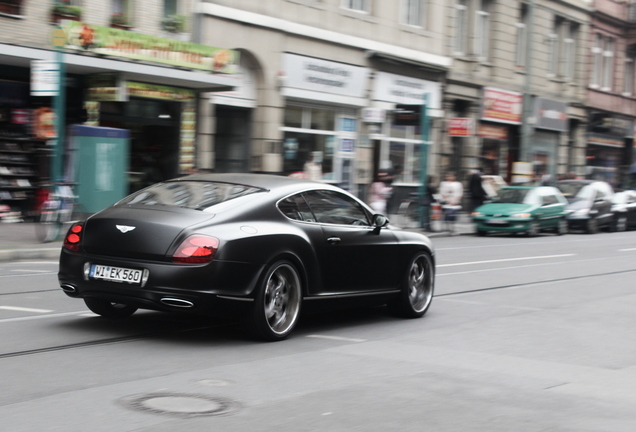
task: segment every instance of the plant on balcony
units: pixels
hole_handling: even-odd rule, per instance
[[[69,4],[65,2],[63,3],[57,3],[53,6],[52,13],[55,16],[74,19],[79,20],[81,17],[82,11],[82,7]]]
[[[181,15],[169,15],[161,20],[161,26],[163,30],[169,33],[180,33],[184,31],[185,27],[186,20],[185,16]]]
[[[123,13],[118,13],[111,15],[111,23],[110,21],[111,26],[121,28],[126,28],[131,27],[130,22],[130,21],[127,15]]]

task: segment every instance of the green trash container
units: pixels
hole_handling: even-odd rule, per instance
[[[130,135],[130,130],[78,125],[73,125],[71,129],[72,147],[74,151],[75,191],[77,197],[77,212],[89,214],[95,213],[115,203],[127,195],[128,191],[128,182]]]

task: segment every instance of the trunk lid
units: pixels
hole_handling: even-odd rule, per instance
[[[142,208],[111,207],[89,218],[86,223],[82,240],[82,247],[88,254],[103,255],[126,258],[162,260],[170,247],[181,232],[190,226],[202,223],[213,218],[214,214],[193,210],[165,207]]]

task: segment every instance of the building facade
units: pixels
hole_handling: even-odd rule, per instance
[[[636,118],[635,62],[636,58],[636,3],[594,0],[590,26],[588,57],[588,92],[587,96],[588,124],[586,157],[587,165],[585,174],[589,177],[604,180],[616,185],[636,186],[630,177],[630,166],[634,161],[634,122]]]
[[[444,104],[449,126],[465,123],[468,127],[447,129],[441,147],[441,164],[460,173],[463,178],[473,170],[481,168],[487,174],[500,175],[508,182],[527,181],[531,178],[553,179],[572,171],[582,174],[585,166],[586,88],[586,51],[589,15],[589,7],[585,1],[514,1],[459,0],[448,3],[446,19],[448,39],[447,48],[455,63],[448,76]]]

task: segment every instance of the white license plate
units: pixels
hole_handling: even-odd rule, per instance
[[[94,264],[91,267],[89,276],[92,278],[115,282],[119,282],[133,284],[140,284],[142,277],[142,270],[129,269],[117,267],[106,266]]]
[[[507,222],[506,220],[496,219],[491,219],[486,222],[489,224],[507,224]]]

